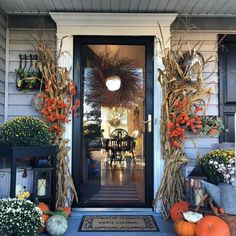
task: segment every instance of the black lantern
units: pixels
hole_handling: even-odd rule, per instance
[[[203,198],[205,194],[205,190],[201,182],[201,180],[207,180],[207,177],[200,167],[195,167],[188,176],[188,196],[190,204],[190,205],[194,207],[198,205]]]
[[[51,193],[52,185],[51,187],[52,180],[51,182],[52,178],[53,169],[51,165],[49,164],[48,160],[39,160],[36,164],[33,169],[33,185],[34,193],[36,197],[51,197],[52,191]]]

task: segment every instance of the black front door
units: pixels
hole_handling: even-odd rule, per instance
[[[78,89],[77,98],[81,100],[80,114],[73,119],[73,176],[80,201],[78,206],[83,207],[152,207],[153,193],[153,124],[152,120],[153,112],[153,58],[154,52],[153,47],[154,41],[153,37],[121,37],[79,36],[74,38],[74,79]]]
[[[234,126],[234,115],[236,111],[236,35],[229,35],[225,36],[219,35],[219,46],[218,50],[219,56],[219,87],[220,85],[219,93],[220,115],[224,122],[226,130],[221,137],[221,141],[226,142],[234,142],[235,127]]]

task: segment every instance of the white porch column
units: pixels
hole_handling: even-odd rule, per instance
[[[159,127],[160,123],[161,105],[161,89],[157,80],[158,74],[157,68],[162,68],[161,53],[157,38],[161,39],[161,33],[158,24],[160,25],[163,37],[166,42],[167,47],[170,43],[170,26],[177,16],[176,14],[156,14],[134,13],[65,13],[63,12],[59,13],[50,13],[51,16],[56,23],[57,27],[57,34],[59,39],[65,36],[70,36],[64,40],[63,49],[68,52],[61,60],[63,66],[66,66],[71,69],[73,65],[73,35],[82,35],[91,36],[95,35],[106,36],[155,36],[154,49],[154,119],[153,117],[154,125],[154,194],[155,194],[160,184],[163,171],[163,162],[161,157],[160,142],[160,131]],[[72,122],[67,128],[66,138],[72,139]],[[70,161],[71,159],[71,152],[70,154]]]

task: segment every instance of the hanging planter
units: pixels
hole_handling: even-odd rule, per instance
[[[38,57],[36,56],[38,55],[28,55],[30,56],[20,54],[19,56],[20,58],[20,64],[19,68],[15,70],[16,78],[16,88],[21,91],[26,90],[40,90],[44,88],[44,84],[42,80],[42,75],[39,70],[35,68],[34,64]]]
[[[195,125],[191,130],[195,135],[204,136],[202,135],[213,137],[218,137],[223,129],[224,131],[224,126],[223,122],[221,118],[217,116],[202,116],[200,117],[201,121],[201,125]]]

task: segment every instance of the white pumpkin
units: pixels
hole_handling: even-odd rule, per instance
[[[65,218],[65,217],[58,215],[53,215],[47,220],[46,225],[46,231],[52,236],[63,236],[66,231],[68,227],[68,224],[66,219]]]
[[[184,219],[189,222],[193,223],[197,223],[202,217],[203,219],[203,215],[199,213],[190,211],[186,211],[188,212],[184,212],[183,215]]]

